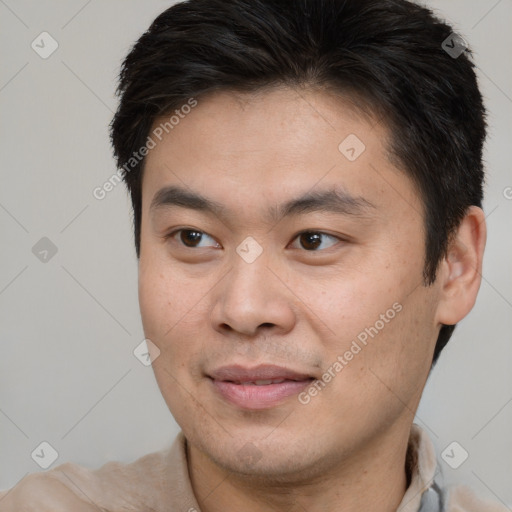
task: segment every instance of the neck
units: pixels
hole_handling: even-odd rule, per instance
[[[309,512],[354,512],[364,510],[371,510],[377,512],[395,512],[404,496],[407,486],[406,462],[407,446],[410,428],[409,424],[396,431],[397,426],[365,445],[363,450],[355,452],[341,462],[333,462],[329,469],[321,474],[315,474],[314,470],[310,470],[301,475],[288,475],[277,482],[268,478],[242,475],[221,468],[204,453],[187,443],[189,470],[192,486],[202,512],[234,512],[240,510],[247,512],[291,512],[307,510]]]

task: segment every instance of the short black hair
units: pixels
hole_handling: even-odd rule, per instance
[[[485,110],[478,86],[470,51],[453,32],[452,28],[427,8],[405,0],[189,0],[173,5],[158,16],[129,52],[121,68],[118,90],[120,103],[111,125],[111,138],[117,163],[132,198],[136,253],[140,257],[141,195],[144,158],[133,160],[133,165],[127,166],[133,154],[145,145],[155,119],[168,114],[195,98],[215,91],[254,92],[270,87],[301,86],[332,90],[344,97],[357,98],[361,111],[370,111],[382,118],[390,131],[389,158],[415,182],[424,206],[426,245],[423,279],[426,287],[435,281],[437,268],[446,253],[450,238],[471,205],[482,206],[484,174],[481,154],[486,132]],[[434,363],[451,336],[455,325],[441,327],[433,358]]]

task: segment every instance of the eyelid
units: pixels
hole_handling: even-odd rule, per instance
[[[174,228],[168,233],[163,236],[164,240],[168,240],[172,239],[179,233],[183,231],[191,231],[195,232],[200,233],[204,236],[205,235],[209,237],[215,241],[216,245],[222,247],[220,243],[213,236],[206,232],[202,230],[190,227],[180,227],[178,228]],[[177,240],[177,243],[182,247],[188,249],[203,249],[207,247],[190,247],[186,246],[183,242]],[[208,247],[213,247],[212,245]]]
[[[337,246],[339,242],[347,242],[348,240],[338,235],[335,235],[321,230],[315,229],[305,229],[307,230],[302,230],[295,235],[289,245],[291,245],[299,237],[304,234],[316,234],[323,235],[330,238],[338,240],[338,241],[326,249],[314,250],[309,251],[301,248],[302,251],[308,253],[318,253],[326,251],[332,248]]]

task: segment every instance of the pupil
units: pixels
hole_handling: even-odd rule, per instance
[[[195,244],[195,242],[199,242],[202,238],[202,234],[199,232],[188,230],[184,231],[182,231],[181,235],[181,239],[182,241],[185,245],[193,247]]]
[[[321,244],[321,235],[317,233],[305,233],[301,235],[301,244],[304,248],[308,250],[315,249]]]

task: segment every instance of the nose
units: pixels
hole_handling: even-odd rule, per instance
[[[293,296],[277,275],[275,270],[269,267],[267,259],[262,255],[255,261],[248,263],[236,255],[233,267],[215,290],[214,303],[211,316],[212,326],[215,330],[224,334],[233,333],[247,337],[255,337],[259,335],[284,334],[292,330],[296,320],[296,313],[293,307]]]

